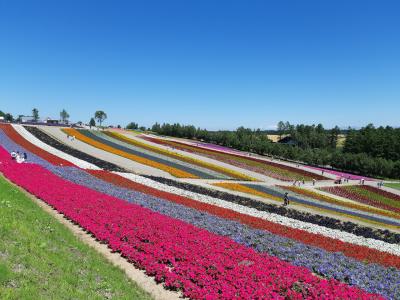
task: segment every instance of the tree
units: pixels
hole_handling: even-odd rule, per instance
[[[137,127],[139,127],[137,123],[133,122],[130,122],[126,127],[126,129],[129,129],[134,130],[139,128]]]
[[[282,139],[282,135],[284,134],[285,130],[285,123],[283,121],[279,121],[277,125],[277,129],[279,136],[280,139]]]
[[[94,118],[91,118],[89,123],[90,129],[92,126],[96,126],[96,123]]]
[[[60,117],[61,121],[65,123],[68,119],[70,116],[64,108],[60,113]]]
[[[6,113],[4,116],[5,121],[10,122],[14,121],[13,120],[13,116],[9,113]]]
[[[96,111],[94,116],[97,120],[100,126],[101,126],[103,121],[106,119],[107,119],[107,114],[103,111],[99,110],[101,111]]]
[[[39,119],[39,113],[38,109],[34,108],[33,107],[32,112],[33,119],[36,123]]]

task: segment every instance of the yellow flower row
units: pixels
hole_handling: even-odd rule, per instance
[[[79,140],[99,149],[109,152],[142,164],[159,169],[165,171],[174,176],[180,178],[191,178],[195,179],[200,178],[192,174],[160,163],[128,153],[105,144],[101,143],[90,138],[82,134],[78,131],[69,127],[68,129],[62,129],[65,133],[75,137]]]
[[[114,132],[106,131],[108,132],[104,132],[111,137],[115,138],[126,143],[139,147],[164,155],[183,161],[202,167],[208,168],[209,169],[232,177],[238,179],[242,180],[257,181],[257,180],[251,177],[229,169],[210,163],[203,161],[174,152],[142,142],[129,138],[121,134]]]
[[[259,191],[240,184],[234,183],[214,183],[212,185],[224,188],[229,190],[236,191],[252,195],[257,196],[271,200],[277,201],[283,204],[283,200],[282,198],[265,193]],[[390,225],[367,219],[349,214],[337,212],[322,208],[319,208],[311,205],[303,204],[296,203],[296,205],[300,205],[300,206],[309,208],[315,211],[342,216],[348,217],[357,220],[367,223],[385,227],[388,228],[393,228],[398,229],[398,226]]]
[[[329,203],[338,205],[349,208],[355,209],[366,212],[379,214],[380,215],[400,219],[399,214],[385,210],[373,207],[367,205],[359,204],[352,202],[348,202],[337,199],[321,194],[317,192],[292,186],[281,186],[281,187],[301,195],[307,196],[311,198]]]

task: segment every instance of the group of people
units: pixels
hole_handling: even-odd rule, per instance
[[[12,151],[11,154],[11,159],[16,161],[18,163],[22,163],[26,161],[27,161],[27,154],[25,152],[22,154],[19,153],[19,151]]]
[[[305,185],[305,180],[303,179],[302,181],[298,180],[294,180],[293,185],[293,186],[297,186],[295,185],[300,186],[301,184]]]

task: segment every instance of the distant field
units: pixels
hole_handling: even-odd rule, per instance
[[[400,190],[400,182],[398,183],[385,183],[385,186],[396,189]]]
[[[0,299],[129,299],[152,299],[126,277],[121,270],[106,262],[104,258],[93,249],[79,241],[69,230],[45,212],[34,203],[27,196],[0,177]]]
[[[339,148],[343,147],[346,139],[346,136],[344,134],[340,134],[338,137],[337,145]],[[273,142],[278,142],[280,138],[280,136],[278,135],[267,135],[268,139],[269,139]],[[285,137],[287,135],[282,135],[282,137]]]

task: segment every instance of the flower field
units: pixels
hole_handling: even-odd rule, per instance
[[[184,143],[145,136],[141,136],[142,138],[151,142],[169,146],[180,150],[197,154],[217,160],[251,171],[280,180],[286,181],[299,180],[313,180],[311,179],[321,180],[326,178],[320,175],[311,173],[303,170],[281,164],[263,160],[252,157],[245,157],[239,154],[222,152],[214,149],[205,149],[201,147],[197,147],[194,145],[189,145]]]
[[[181,178],[199,178],[199,177],[188,172],[162,163],[140,156],[133,154],[117,148],[113,147],[88,136],[75,129],[63,129],[65,133],[69,134],[70,136],[74,136],[81,141],[100,149],[123,157],[127,158],[142,164],[162,170],[176,177]]]
[[[58,141],[52,137],[42,131],[36,127],[30,126],[25,126],[24,128],[37,138],[48,145],[57,149],[63,152],[71,155],[75,157],[91,163],[102,169],[112,171],[124,171],[123,169],[109,162],[105,161],[72,148]]]
[[[156,147],[147,143],[141,142],[135,139],[130,139],[123,135],[116,132],[107,132],[106,130],[105,134],[111,137],[132,145],[158,153],[174,158],[181,160],[200,167],[204,167],[214,171],[222,173],[232,177],[232,178],[244,180],[254,180],[254,179],[229,169],[209,163],[187,156],[158,147]]]
[[[44,201],[123,257],[167,288],[181,292],[184,296],[193,299],[400,299],[400,234],[391,231],[362,226],[354,223],[271,204],[232,194],[166,178],[142,176],[101,167],[108,165],[88,156],[70,150],[50,137],[28,129],[38,139],[34,139],[25,134],[22,136],[10,126],[2,126],[0,130],[0,172],[13,182]],[[344,209],[350,214],[374,217],[376,222],[381,221],[395,220],[393,212],[386,211],[387,215],[377,213],[385,210],[374,208],[370,211],[358,209],[368,205],[358,204],[354,207],[342,206],[328,197],[324,200],[316,199],[317,195],[296,191],[296,201],[302,205],[322,205],[324,209]],[[233,187],[259,196],[266,195],[280,201],[284,187],[263,186],[252,183],[228,183]],[[8,157],[11,150],[28,153],[29,163],[17,164]],[[78,159],[74,160],[40,144],[45,143]],[[395,201],[391,196],[381,192],[380,196]],[[90,162],[100,168],[84,168]],[[52,155],[47,151],[53,151],[56,155]]]
[[[330,214],[345,215],[348,217],[363,220],[364,222],[371,223],[384,224],[387,226],[394,226],[394,228],[400,228],[400,223],[399,216],[389,211],[381,211],[387,214],[381,214],[382,218],[375,215],[375,211],[373,207],[369,210],[363,210],[368,213],[362,213],[357,209],[353,209],[350,206],[348,210],[345,206],[339,205],[342,203],[338,201],[333,201],[326,203],[319,201],[315,201],[313,197],[306,196],[299,194],[295,195],[291,194],[290,199],[292,202],[303,207],[311,207],[313,210],[329,212]],[[286,190],[290,190],[295,191],[296,188],[294,188],[287,186],[279,186],[275,188],[252,184],[241,184],[225,182],[221,183],[216,183],[212,185],[220,187],[230,190],[241,192],[275,201],[279,203],[283,203],[283,197]],[[391,218],[384,218],[389,217]]]
[[[393,218],[400,219],[400,215],[386,210],[381,209],[366,205],[360,204],[354,202],[342,201],[332,197],[330,197],[309,189],[300,188],[293,186],[279,186],[280,188],[288,190],[300,195],[302,195],[321,201],[333,204],[338,204],[338,205],[363,211]]]
[[[340,186],[322,188],[322,190],[336,195],[351,199],[355,201],[373,206],[379,208],[387,210],[399,214],[400,212],[400,196],[369,186],[364,185],[362,186]]]
[[[147,274],[154,276],[157,281],[164,283],[166,287],[182,290],[185,297],[201,298],[206,295],[213,298],[230,298],[234,297],[249,298],[265,297],[272,298],[302,298],[306,296],[314,299],[326,294],[342,298],[379,298],[357,288],[349,286],[333,279],[327,281],[314,276],[305,268],[294,266],[266,254],[259,254],[250,248],[242,246],[228,238],[219,236],[181,221],[160,214],[134,204],[123,201],[62,179],[37,165],[27,164],[16,167],[13,162],[9,162],[8,153],[2,150],[1,157],[2,162],[0,171],[11,180],[46,202],[70,219],[77,223],[99,240],[108,244],[111,249],[119,252],[138,267],[145,269]],[[33,173],[39,176],[29,176]]]

